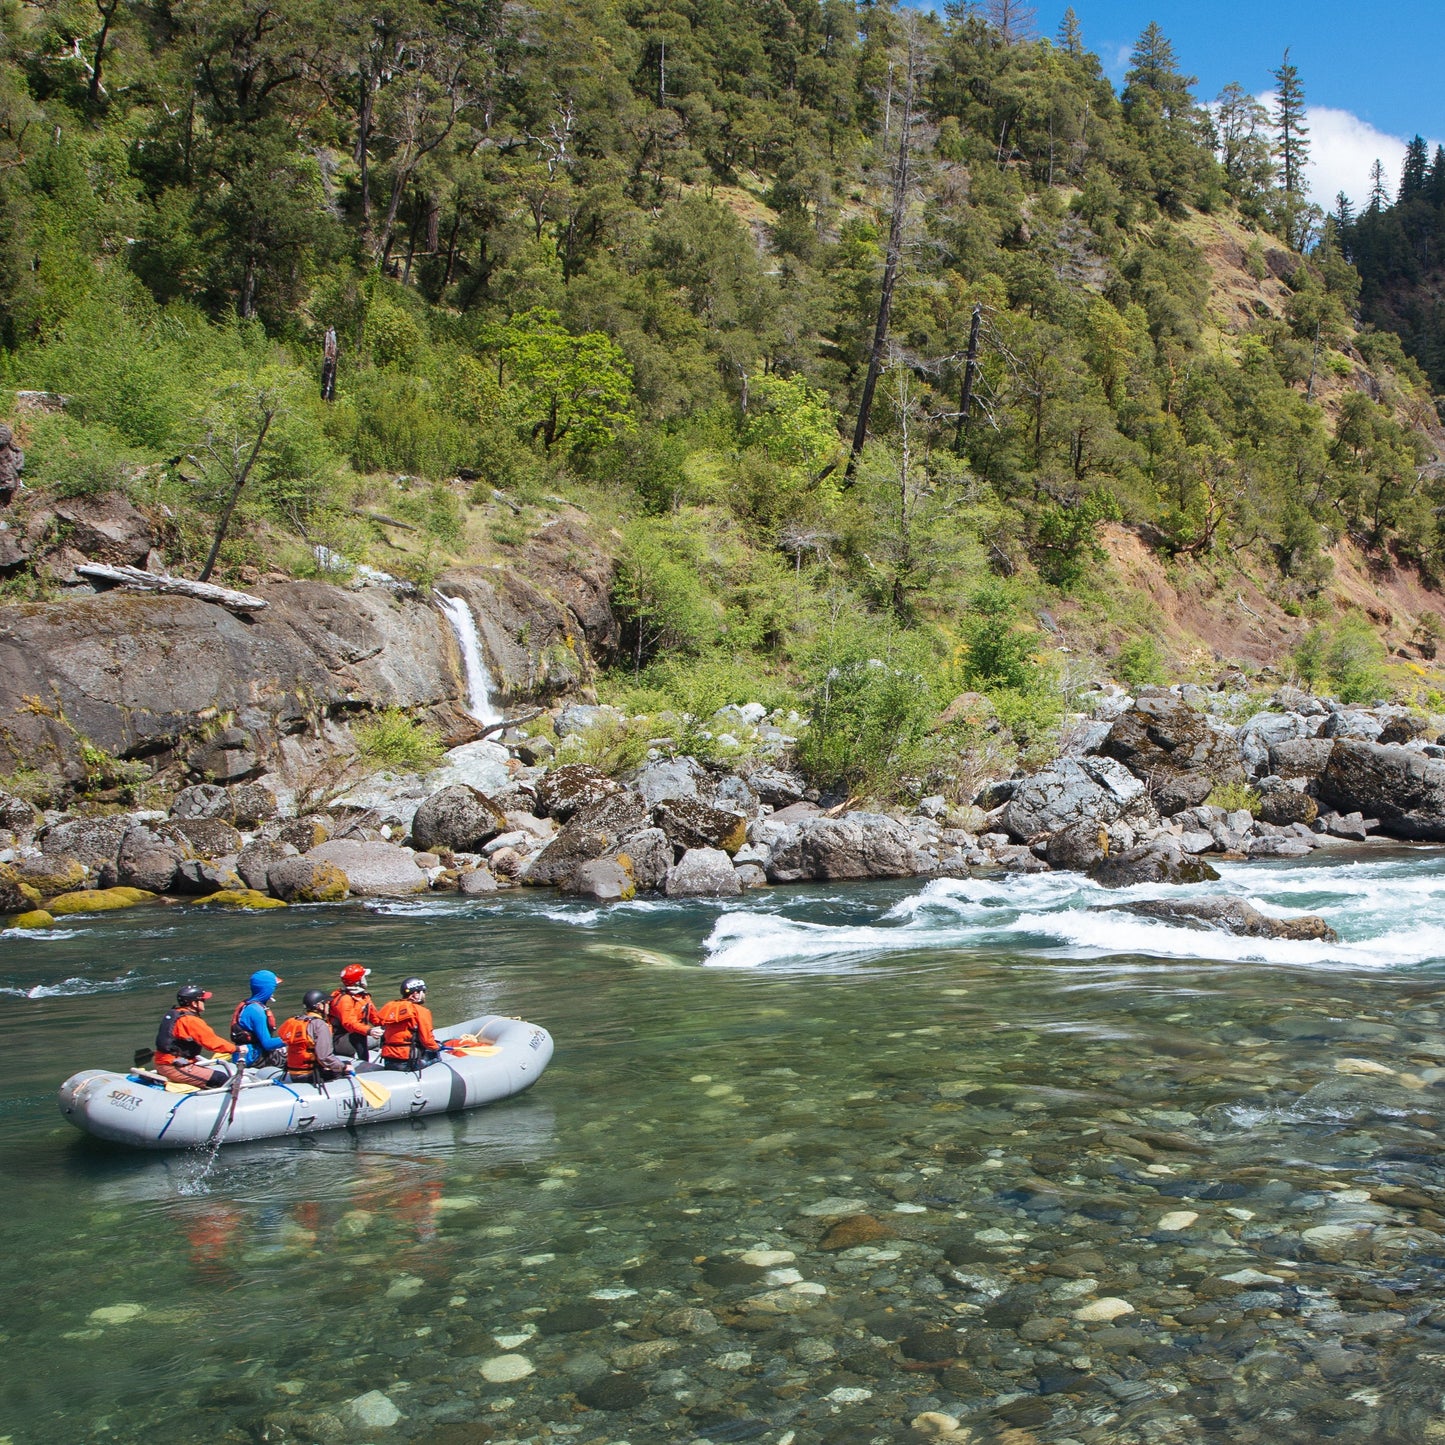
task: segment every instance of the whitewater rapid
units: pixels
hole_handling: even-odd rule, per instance
[[[1445,961],[1445,856],[1434,849],[1380,857],[1219,865],[1220,881],[1184,887],[1149,885],[1117,890],[1103,889],[1080,874],[1060,873],[934,880],[864,923],[835,924],[768,911],[733,910],[720,915],[704,946],[704,964],[722,968],[777,967],[816,972],[844,969],[890,954],[989,949],[1078,961],[1130,955],[1156,959],[1268,963],[1291,967],[1377,970]],[[1262,912],[1275,916],[1317,913],[1339,934],[1339,943],[1250,938],[1121,912],[1116,905],[1156,898],[1180,899],[1226,894],[1249,900]]]

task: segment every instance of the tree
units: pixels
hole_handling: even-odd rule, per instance
[[[1277,86],[1274,113],[1275,131],[1275,156],[1279,166],[1280,186],[1279,214],[1281,233],[1289,244],[1297,250],[1303,250],[1315,215],[1307,200],[1306,170],[1309,162],[1309,130],[1305,122],[1305,96],[1297,68],[1291,64],[1287,48],[1281,64],[1273,73]]]
[[[1057,43],[1060,49],[1074,59],[1082,58],[1085,52],[1082,35],[1082,29],[1077,15],[1072,6],[1068,6],[1065,11],[1057,35]]]
[[[1399,204],[1405,204],[1425,192],[1429,167],[1429,154],[1426,141],[1417,133],[1407,144],[1397,199]]]
[[[1371,185],[1367,205],[1368,212],[1372,215],[1377,215],[1389,206],[1389,199],[1386,187],[1384,165],[1377,156],[1371,167],[1370,176]]]
[[[492,338],[497,350],[499,377],[511,382],[533,441],[540,438],[547,452],[563,438],[580,447],[595,446],[631,429],[632,374],[630,365],[616,344],[603,333],[570,334],[562,325],[556,312],[536,307],[495,329]]]
[[[1270,117],[1265,107],[1236,82],[1231,82],[1220,93],[1215,102],[1215,122],[1219,145],[1219,156],[1225,172],[1230,192],[1243,207],[1250,208],[1261,204],[1275,180],[1274,156],[1267,133]]]

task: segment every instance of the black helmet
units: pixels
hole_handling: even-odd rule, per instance
[[[425,980],[417,977],[409,977],[402,982],[400,991],[403,996],[420,991],[425,991],[427,987]]]
[[[207,1000],[213,997],[212,993],[195,984],[189,984],[177,989],[176,998],[178,1004],[184,1006]]]
[[[312,989],[305,992],[302,1002],[304,1007],[309,1010],[321,1008],[327,1002],[328,996],[324,991],[317,989]]]

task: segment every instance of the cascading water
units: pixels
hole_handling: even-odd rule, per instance
[[[491,678],[483,655],[480,638],[472,612],[464,599],[436,593],[438,604],[455,632],[460,646],[467,689],[467,712],[485,726],[502,721],[502,715],[491,701]]]

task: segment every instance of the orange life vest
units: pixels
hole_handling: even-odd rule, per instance
[[[343,1034],[363,1034],[381,1021],[370,993],[355,994],[344,988],[334,990],[329,1000],[328,1015],[333,1030]]]
[[[286,1064],[288,1072],[294,1075],[310,1075],[315,1071],[317,1064],[316,1047],[308,1026],[310,1018],[307,1014],[287,1019],[280,1027],[279,1036],[285,1041],[287,1048]]]
[[[380,1011],[380,1020],[384,1031],[381,1053],[384,1058],[409,1059],[415,1050],[436,1048],[436,1041],[432,1034],[432,1016],[428,1009],[407,999],[389,1001]]]

